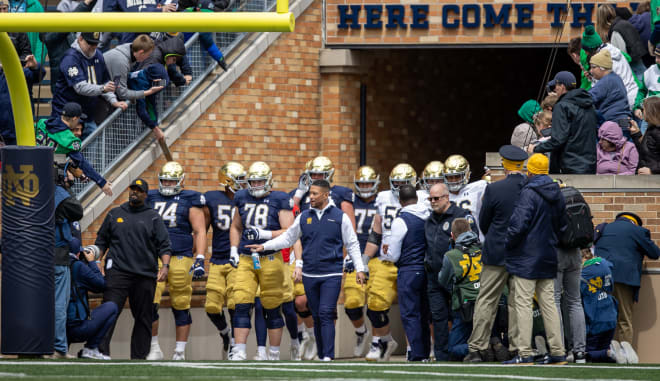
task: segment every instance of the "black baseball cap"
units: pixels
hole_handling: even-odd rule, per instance
[[[555,76],[553,80],[549,81],[547,85],[549,89],[553,89],[556,84],[563,84],[575,88],[576,84],[576,79],[574,75],[570,72],[566,71],[559,71]]]
[[[518,147],[513,145],[505,145],[499,148],[499,152],[500,156],[505,159],[512,161],[523,162],[528,159],[528,155],[525,151]]]
[[[86,119],[87,115],[82,112],[82,108],[81,105],[75,102],[69,102],[64,105],[61,115],[63,116],[72,117],[79,117],[82,119]]]
[[[91,44],[99,44],[100,40],[100,32],[82,32],[81,35],[83,39],[87,42]]]
[[[129,185],[129,188],[133,188],[134,187],[138,188],[145,193],[147,193],[149,188],[148,187],[148,183],[144,180],[140,178],[136,179]]]

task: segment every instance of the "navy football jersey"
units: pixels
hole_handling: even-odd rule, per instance
[[[346,187],[335,185],[330,188],[330,196],[335,204],[336,207],[341,209],[341,203],[345,201],[353,204],[355,200],[355,196],[352,190]],[[300,210],[302,211],[310,208],[309,192],[305,193],[300,201]],[[291,192],[295,193],[295,189]]]
[[[363,254],[371,229],[373,220],[378,211],[375,202],[375,198],[369,202],[365,202],[361,197],[356,197],[353,204],[356,222],[356,231],[361,251]]]
[[[287,193],[279,191],[271,191],[267,196],[260,198],[253,197],[247,190],[240,190],[235,194],[234,203],[240,216],[243,228],[247,228],[258,227],[262,229],[274,231],[282,228],[279,222],[279,210],[285,210],[291,211],[293,207],[293,200],[289,197]],[[242,236],[239,247],[239,254],[251,255],[251,250],[245,247],[245,245],[256,244],[262,244],[268,240],[247,240]],[[273,251],[261,253],[263,255],[273,254]]]
[[[74,86],[80,82],[85,82],[97,85],[102,85],[110,81],[109,74],[101,51],[97,49],[95,54],[92,58],[88,58],[74,48],[70,48],[63,57],[59,67],[61,74],[58,78],[52,100],[52,116],[60,116],[64,105],[68,102],[76,102],[80,104],[84,113],[90,114],[100,100],[99,96],[84,96],[79,94],[74,90]]]
[[[229,234],[234,203],[223,191],[209,191],[204,194],[206,201],[206,206],[210,212],[211,220],[211,225],[213,230],[212,245],[212,255],[210,261],[215,264],[225,264],[229,262],[230,242]]]
[[[160,214],[167,228],[172,246],[173,255],[192,257],[193,244],[192,227],[189,220],[189,211],[191,207],[197,207],[201,208],[205,206],[205,197],[201,193],[190,190],[184,190],[179,194],[171,196],[162,196],[158,190],[150,190],[147,199],[147,203]]]

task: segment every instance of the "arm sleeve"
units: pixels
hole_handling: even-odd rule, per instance
[[[485,190],[482,205],[479,214],[479,218],[478,225],[479,223],[479,228],[484,235],[487,233],[493,217],[493,210],[490,199],[490,186],[487,186]]]
[[[80,167],[84,174],[97,184],[101,189],[107,182],[91,165],[84,157],[80,152],[76,151],[72,151],[67,155],[72,159],[76,165]]]
[[[184,55],[181,60],[181,71],[184,75],[188,75],[192,76],[193,74],[192,68],[189,62],[187,55]]]
[[[438,283],[450,293],[452,292],[453,287],[453,283],[452,278],[453,280],[454,274],[453,267],[446,253],[443,258],[443,262],[441,271],[438,275]]]
[[[87,83],[85,80],[78,82],[73,85],[74,91],[80,95],[93,97],[94,96],[104,95],[103,92],[103,85],[93,84]]]
[[[616,31],[613,31],[610,39],[611,44],[616,47],[623,53],[628,53],[627,51],[627,47],[625,41],[620,33]]]
[[[145,99],[136,99],[136,111],[140,119],[148,128],[152,129],[157,126],[157,121],[153,119],[147,109],[148,105]]]
[[[638,244],[643,252],[648,258],[653,259],[658,259],[660,256],[660,249],[654,242],[650,237],[650,233],[648,229],[643,229],[643,233],[639,234],[640,238],[638,240]]]
[[[341,232],[342,230],[342,239],[345,247],[352,260],[354,265],[357,272],[364,272],[364,265],[358,240],[349,217],[345,214],[343,214],[342,219]]]
[[[164,223],[161,217],[159,216],[154,218],[155,240],[155,246],[158,252],[158,256],[161,257],[165,255],[171,255],[172,252],[170,238]]]
[[[395,263],[399,260],[401,254],[401,250],[402,242],[407,232],[407,227],[405,223],[402,219],[397,217],[392,224],[391,230],[391,234],[389,237],[388,251],[387,254],[380,253],[380,259],[388,261]]]
[[[97,236],[95,241],[95,245],[99,247],[101,254],[104,254],[109,247],[110,241],[110,226],[112,222],[113,217],[112,216],[112,212],[110,212],[106,215],[102,224],[97,233]]]
[[[638,82],[638,87],[639,87],[635,102],[633,109],[633,110],[637,109],[642,108],[643,102],[646,97],[648,93],[648,89],[646,88],[645,79],[645,73]]]
[[[105,291],[105,280],[98,267],[94,262],[89,263],[88,265],[84,265],[83,262],[77,261],[75,263],[78,277],[77,280],[78,285],[92,292],[99,293]]]
[[[278,250],[290,247],[299,239],[301,235],[300,222],[300,215],[296,217],[296,218],[291,226],[284,233],[277,237],[264,243],[263,245],[265,251]]]
[[[533,201],[530,196],[531,191],[522,191],[518,203],[515,207],[511,217],[509,221],[509,225],[507,233],[507,237],[505,245],[507,249],[511,249],[519,245],[519,244],[527,232],[532,215],[531,205],[533,205]]]

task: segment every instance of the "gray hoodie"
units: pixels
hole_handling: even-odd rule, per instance
[[[111,104],[117,102],[117,96],[113,93],[103,93],[103,88],[105,84],[92,84],[85,81],[80,81],[74,85],[74,90],[80,95],[92,97],[101,95],[105,100]],[[79,44],[77,38],[71,45],[71,47],[79,52],[84,56],[90,60],[93,56],[89,56],[84,53],[81,48]]]
[[[106,66],[111,78],[120,77],[119,85],[116,91],[118,98],[124,100],[134,100],[144,98],[144,91],[140,90],[129,90],[127,86],[127,79],[131,68],[132,60],[131,43],[127,43],[118,46],[104,53],[104,58]]]

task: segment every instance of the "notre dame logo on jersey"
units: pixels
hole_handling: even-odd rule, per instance
[[[16,172],[11,164],[6,164],[2,179],[2,190],[4,194],[4,198],[6,205],[12,206],[15,205],[15,199],[19,199],[25,207],[30,205],[31,200],[39,194],[39,179],[34,172],[34,165],[19,165],[20,172]]]

